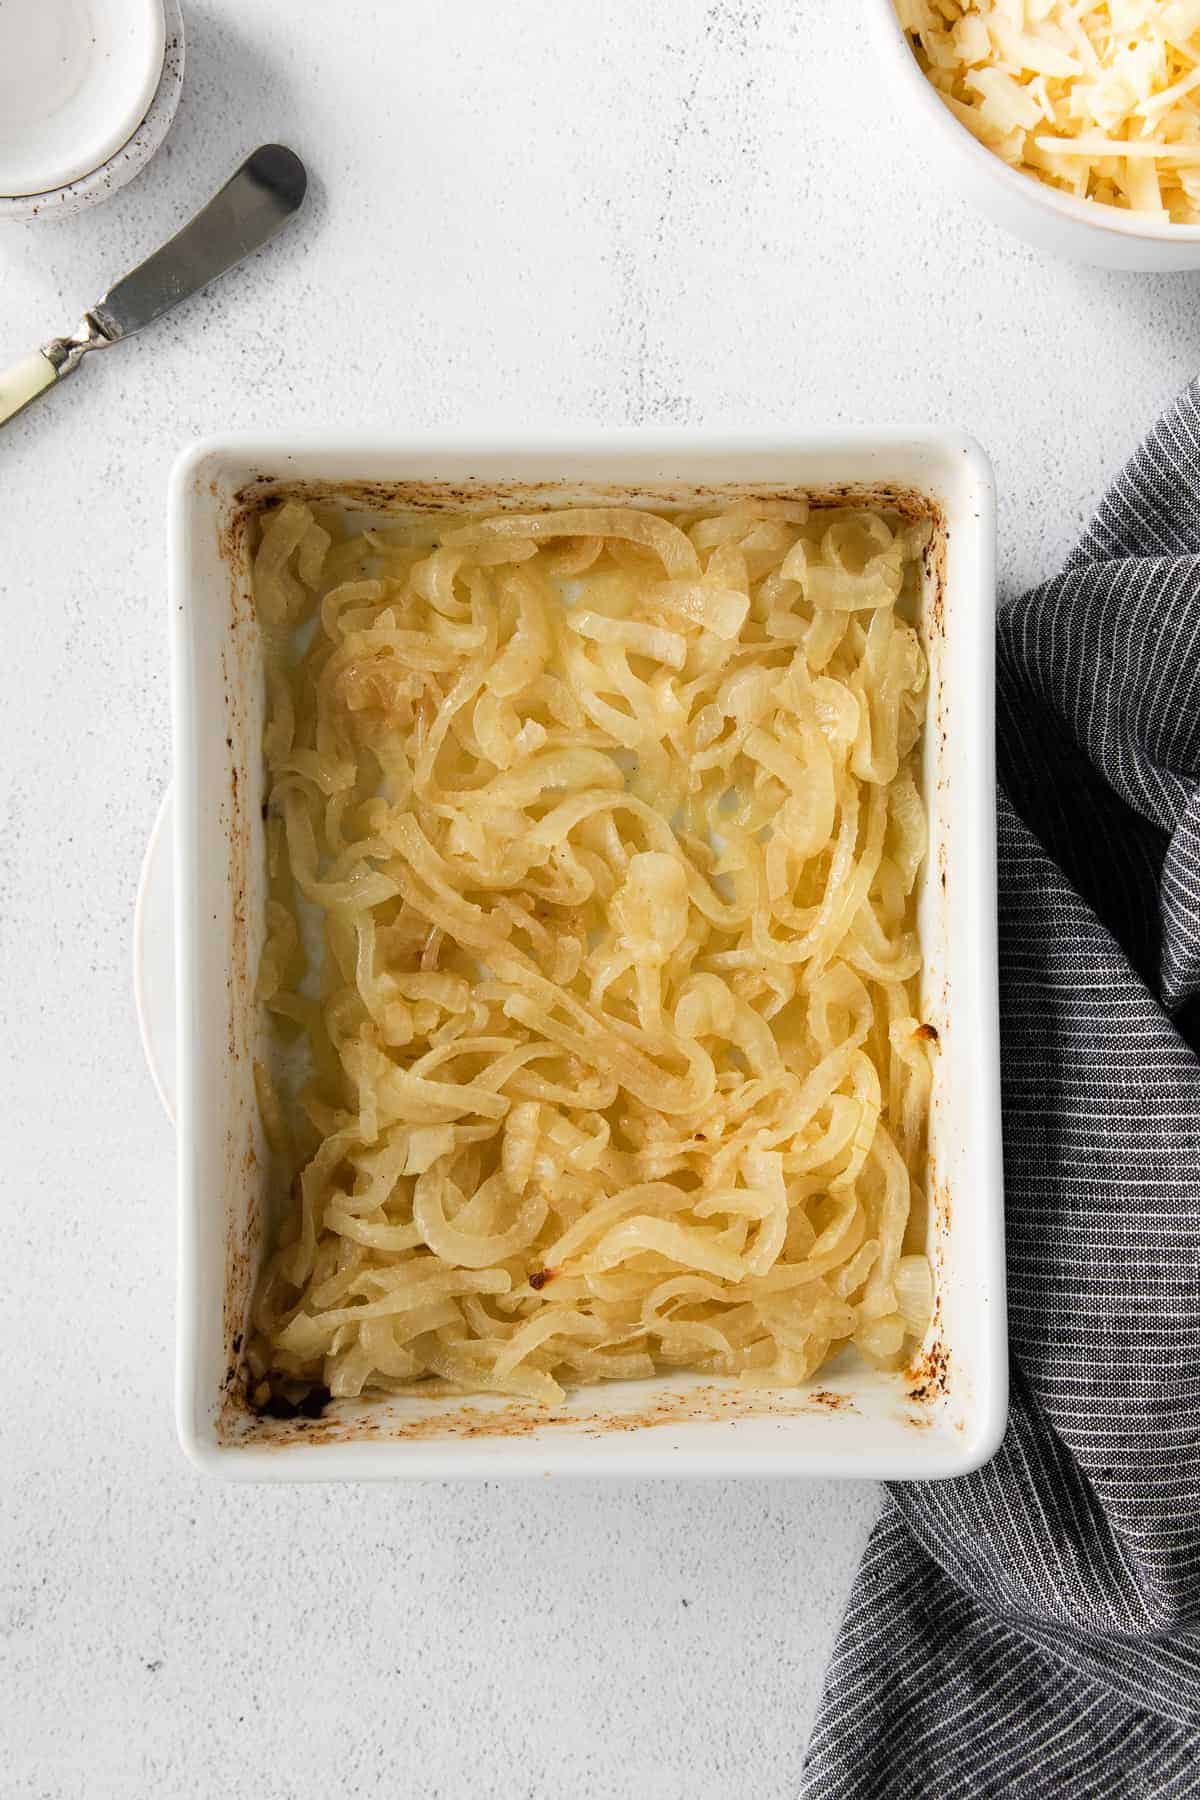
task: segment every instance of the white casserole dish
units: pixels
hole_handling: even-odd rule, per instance
[[[175,748],[180,1242],[177,1407],[181,1443],[202,1469],[227,1476],[264,1479],[545,1475],[851,1476],[915,1480],[965,1473],[991,1456],[1005,1428],[1007,1385],[997,1013],[993,707],[994,497],[988,461],[970,439],[944,432],[887,430],[790,437],[708,439],[641,432],[518,442],[442,436],[387,440],[233,438],[199,445],[179,458],[171,482],[169,530]],[[253,1090],[252,1061],[263,1029],[252,997],[264,916],[261,660],[248,580],[248,523],[264,498],[300,486],[362,507],[571,503],[592,498],[680,504],[691,497],[784,492],[923,507],[936,517],[923,620],[932,671],[924,772],[932,836],[919,907],[926,961],[922,1014],[939,1032],[931,1117],[931,1247],[940,1300],[922,1356],[907,1373],[882,1374],[845,1355],[807,1392],[765,1394],[724,1381],[679,1375],[580,1390],[559,1414],[496,1398],[338,1401],[318,1420],[259,1420],[245,1405],[237,1368],[252,1284],[266,1242],[268,1166]]]

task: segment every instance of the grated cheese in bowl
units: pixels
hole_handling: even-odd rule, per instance
[[[1200,0],[895,0],[896,10],[923,71],[953,114],[987,147],[1012,166],[1077,197],[1127,209],[1160,224],[1200,224]]]

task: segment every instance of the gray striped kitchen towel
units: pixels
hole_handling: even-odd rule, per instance
[[[860,1569],[833,1657],[802,1780],[805,1799],[1165,1796],[1200,1795],[1200,382],[1191,385],[1121,473],[1060,576],[1003,608],[998,618],[998,731],[1002,1057],[1012,1374],[1010,1428],[994,1461],[967,1479],[893,1487]]]

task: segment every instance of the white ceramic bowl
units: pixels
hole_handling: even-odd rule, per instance
[[[183,82],[184,29],[178,0],[21,0],[14,10],[13,43],[6,48],[0,31],[0,110],[7,106],[6,88],[19,95],[27,79],[41,92],[52,91],[41,63],[53,63],[56,48],[62,53],[65,88],[75,81],[61,105],[50,108],[25,107],[34,123],[28,123],[14,101],[0,118],[0,223],[67,218],[115,193],[145,167],[167,135],[178,107]],[[31,34],[24,18],[27,9],[44,16],[44,30]],[[16,52],[29,44],[28,69]],[[9,16],[0,4],[0,25]]]
[[[442,436],[392,441],[230,438],[187,451],[171,477],[169,545],[175,759],[175,872],[180,1233],[177,1411],[182,1445],[204,1469],[227,1476],[273,1479],[546,1474],[933,1477],[966,1473],[992,1454],[1003,1431],[1007,1404],[997,1006],[993,710],[994,500],[990,467],[974,442],[948,432],[880,430],[760,439],[634,433],[502,443]],[[263,1022],[253,994],[265,910],[262,656],[246,561],[249,522],[262,502],[294,485],[377,514],[391,504],[433,508],[612,501],[685,503],[698,493],[784,492],[881,503],[900,492],[929,498],[939,520],[923,619],[932,672],[924,774],[932,839],[918,912],[926,959],[921,1014],[940,1032],[931,1111],[931,1244],[940,1305],[916,1375],[882,1374],[848,1355],[822,1375],[818,1391],[768,1396],[727,1382],[677,1375],[581,1390],[557,1413],[489,1396],[466,1401],[422,1396],[333,1402],[319,1422],[257,1420],[239,1396],[238,1367],[250,1295],[267,1233],[267,1156],[254,1096],[252,1060],[263,1051]]]
[[[1200,268],[1200,226],[1155,224],[1121,209],[1074,198],[1008,165],[986,148],[954,117],[921,71],[896,14],[893,0],[867,0],[867,13],[880,56],[899,105],[902,123],[914,134],[935,174],[993,221],[1041,250],[1080,262],[1113,269],[1167,272]]]

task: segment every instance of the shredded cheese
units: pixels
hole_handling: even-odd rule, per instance
[[[987,147],[1010,164],[1063,191],[1166,223],[1200,224],[1200,0],[894,0],[922,70],[955,116]]]

